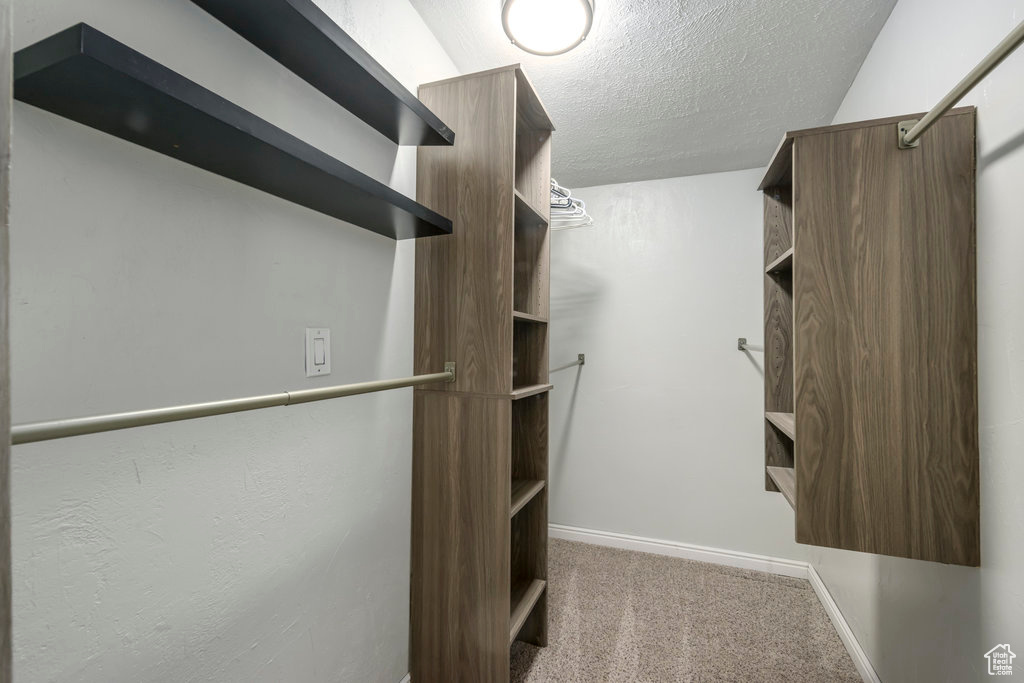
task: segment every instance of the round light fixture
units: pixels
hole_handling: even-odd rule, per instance
[[[582,42],[590,31],[593,22],[594,0],[503,0],[502,15],[503,28],[514,45],[529,53],[545,56],[559,55],[571,50]]]

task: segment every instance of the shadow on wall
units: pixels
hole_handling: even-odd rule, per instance
[[[603,282],[596,269],[583,268],[566,260],[562,260],[552,269],[550,311],[552,320],[556,320],[560,329],[559,338],[564,339],[578,339],[584,336],[590,326],[594,305],[601,297]]]
[[[902,671],[908,681],[934,680],[934,662],[948,657],[967,662],[972,675],[970,679],[963,679],[963,671],[959,666],[947,672],[941,680],[948,683],[987,678],[986,661],[983,656],[994,643],[984,643],[983,635],[976,626],[985,623],[981,592],[983,573],[980,569],[868,554],[866,572],[876,587],[876,617],[866,630],[873,643],[864,645],[869,652],[880,653],[880,661],[871,662],[877,672]],[[934,633],[936,621],[946,622],[949,633],[939,641],[907,637],[907,633]],[[861,563],[847,562],[844,571]],[[901,649],[895,650],[890,646],[894,643],[901,643]],[[904,664],[892,661],[888,658],[904,660]],[[892,618],[895,606],[899,618]],[[954,652],[942,652],[951,647]]]
[[[584,366],[579,365],[574,368],[576,374],[569,401],[569,405],[566,412],[564,426],[562,432],[561,438],[555,452],[557,456],[552,468],[556,470],[556,480],[561,474],[568,455],[574,415],[581,377]]]
[[[1024,147],[1024,131],[1022,131],[1006,142],[977,159],[977,173],[979,176],[991,165],[1021,148]]]
[[[552,355],[552,365],[558,365],[586,349],[576,347],[579,340],[589,338],[597,312],[597,304],[602,297],[604,285],[599,268],[582,266],[568,257],[552,258],[550,318],[555,321],[552,337],[552,349],[558,354],[567,354],[566,359]],[[564,421],[560,426],[561,436],[553,454],[556,458],[550,464],[557,480],[564,469],[568,453],[583,366],[575,366],[575,377]],[[575,240],[564,238],[580,236],[581,230],[572,230],[561,233],[562,239],[553,240],[553,255],[559,250],[572,250]]]
[[[755,350],[764,352],[761,347],[756,347],[752,345],[748,345],[747,349],[744,349],[742,352],[746,358],[762,378],[764,377],[764,369],[762,365],[758,363],[752,352]]]

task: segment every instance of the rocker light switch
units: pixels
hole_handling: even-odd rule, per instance
[[[307,377],[313,377],[327,375],[331,373],[330,348],[330,330],[326,328],[306,328],[306,343],[305,364]]]

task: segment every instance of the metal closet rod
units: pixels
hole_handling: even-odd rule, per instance
[[[567,369],[572,367],[581,366],[585,364],[585,354],[579,353],[576,361],[564,365],[549,369],[549,373]]]
[[[130,412],[16,425],[11,428],[11,443],[15,445],[137,427],[280,406],[286,406],[433,383],[455,381],[455,362],[446,362],[444,372],[394,379],[382,380],[218,401]]]
[[[901,126],[901,147],[910,147],[944,114],[1018,47],[1024,42],[1024,22],[1022,22],[1002,41],[937,104],[923,117],[907,129]],[[901,122],[907,125],[911,122]]]

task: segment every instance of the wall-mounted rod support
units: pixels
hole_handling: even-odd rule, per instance
[[[737,339],[737,349],[742,352],[759,351],[757,352],[763,351],[763,347],[754,345],[748,343],[747,338],[741,338],[743,337]]]
[[[11,428],[11,440],[14,445],[95,433],[273,407],[305,403],[426,384],[455,381],[455,363],[447,362],[444,372],[409,377],[278,393],[266,395],[130,412],[16,425]]]
[[[898,124],[899,147],[903,149],[914,147],[923,133],[929,129],[939,118],[955,105],[976,85],[1017,48],[1024,42],[1024,22],[1022,22],[1002,41],[941,100],[923,117],[917,121],[903,121]]]
[[[578,366],[583,366],[585,363],[585,354],[579,353],[576,361],[557,367],[549,369],[549,373],[558,371]]]

